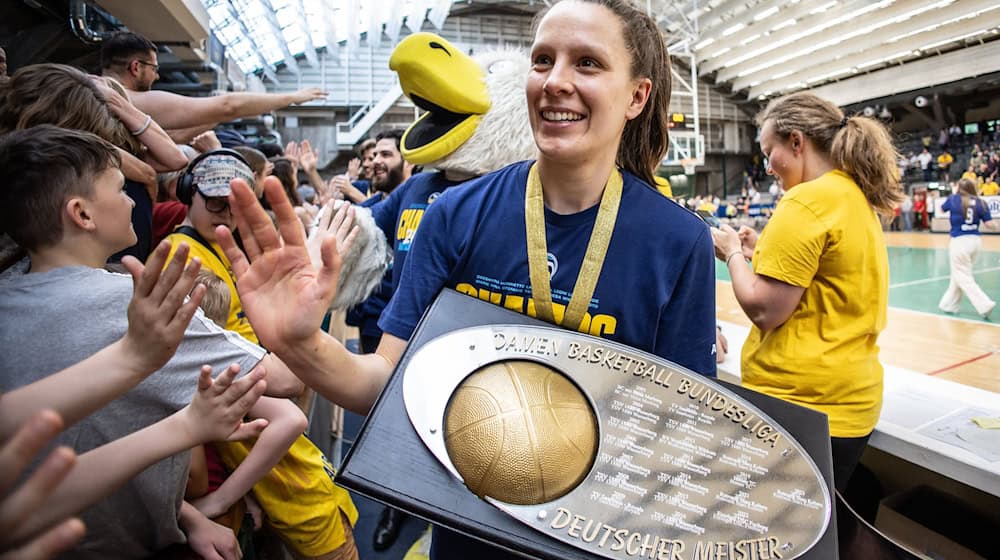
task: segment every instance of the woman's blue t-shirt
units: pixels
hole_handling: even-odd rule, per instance
[[[623,171],[624,185],[618,217],[598,283],[580,331],[656,354],[707,376],[715,376],[715,265],[713,247],[708,227],[692,213],[683,209],[631,174]],[[527,257],[524,204],[527,175],[531,162],[521,162],[449,189],[427,207],[402,269],[400,282],[378,325],[384,332],[408,340],[421,317],[441,289],[446,287],[518,312],[534,316]],[[558,319],[570,299],[598,211],[596,206],[568,216],[545,210],[547,249],[555,314]]]

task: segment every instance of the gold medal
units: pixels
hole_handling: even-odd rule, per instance
[[[529,270],[533,298],[537,317],[552,324],[558,324],[574,330],[578,329],[590,304],[599,277],[614,228],[621,200],[623,180],[620,172],[616,167],[607,181],[587,249],[568,305],[561,321],[556,321],[553,312],[550,282],[547,263],[547,247],[545,229],[543,193],[536,162],[529,168],[525,200],[526,233]]]

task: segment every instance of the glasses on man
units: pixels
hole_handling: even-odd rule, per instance
[[[159,64],[156,64],[136,59],[136,62],[140,63],[141,65],[148,66],[153,68],[154,72],[158,72],[159,68]]]
[[[230,209],[228,197],[210,197],[206,196],[199,191],[199,193],[202,197],[207,211],[214,214],[220,214]]]

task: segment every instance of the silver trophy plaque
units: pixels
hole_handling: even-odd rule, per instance
[[[662,359],[619,344],[551,327],[493,325],[460,329],[431,340],[414,353],[403,376],[403,401],[412,426],[435,458],[456,478],[490,504],[533,529],[599,557],[618,559],[697,560],[761,560],[798,558],[816,544],[830,524],[831,494],[818,468],[792,435],[755,406],[718,383]]]

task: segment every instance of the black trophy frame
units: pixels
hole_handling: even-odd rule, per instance
[[[403,372],[414,352],[436,337],[458,329],[492,324],[549,325],[536,319],[446,289],[442,291],[422,318],[392,376],[378,399],[336,476],[336,482],[344,487],[439,525],[528,557],[551,559],[591,559],[589,553],[535,531],[476,496],[448,472],[428,450],[412,426],[403,403]],[[788,430],[811,456],[829,485],[830,495],[834,496],[831,453],[827,418],[820,413],[721,381],[716,381],[751,402]],[[806,560],[834,560],[838,559],[836,518],[833,514],[827,529],[815,546],[799,558]]]

